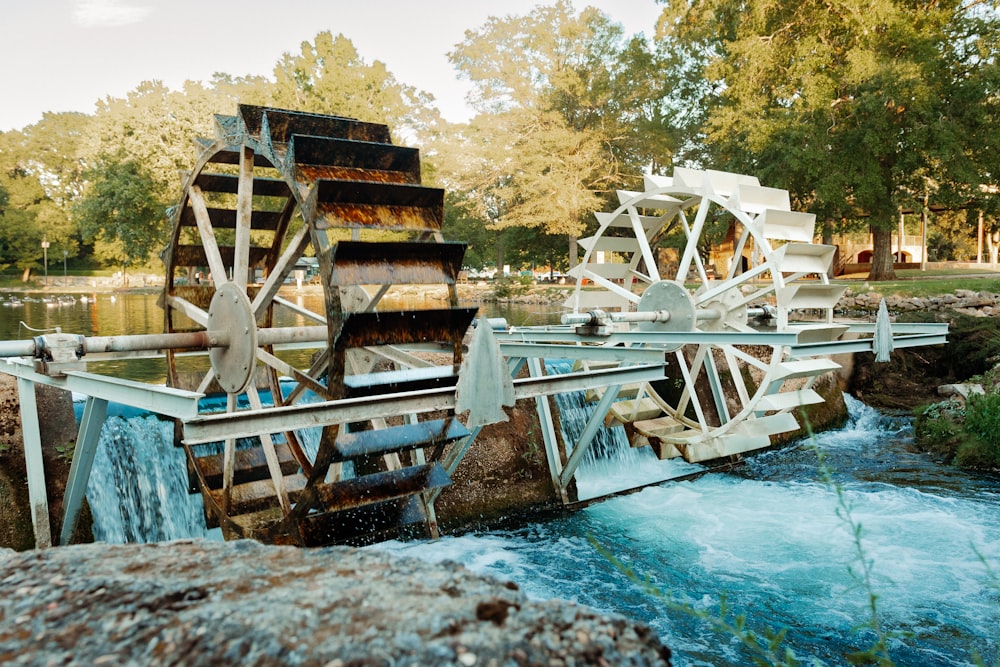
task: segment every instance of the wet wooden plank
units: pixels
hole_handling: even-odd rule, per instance
[[[252,211],[251,226],[254,230],[262,230],[273,231],[277,229],[280,223],[282,215],[281,211]],[[236,213],[235,209],[207,208],[212,227],[216,229],[236,229]],[[180,222],[181,226],[196,226],[195,212],[189,207],[185,207],[181,213]]]
[[[413,284],[455,284],[461,268],[466,248],[465,243],[381,242],[368,243],[343,241],[336,244],[331,250],[331,285]]]
[[[392,144],[350,140],[333,137],[303,136],[296,136],[291,139],[286,160],[299,165],[350,167],[363,170],[407,172],[411,182],[419,182],[420,172],[419,150],[412,148],[392,145]]]
[[[208,173],[202,172],[195,178],[195,183],[206,193],[214,193],[237,194],[239,190],[239,175]],[[275,178],[264,178],[258,177],[253,179],[253,195],[260,196],[287,197],[292,194],[285,180]]]
[[[432,463],[418,466],[412,466],[392,471],[381,472],[317,486],[318,496],[326,512],[334,512],[407,496],[426,490],[450,485],[451,480],[440,464]]]
[[[280,143],[288,142],[295,134],[318,136],[326,136],[383,143],[392,143],[387,125],[363,122],[350,118],[328,115],[305,113],[273,108],[242,104],[239,107],[239,115],[248,133],[253,136],[260,136],[265,113],[272,141]]]
[[[341,349],[364,347],[374,345],[397,345],[439,342],[457,343],[461,341],[477,312],[478,308],[454,308],[405,311],[386,311],[353,313],[345,314],[345,320],[336,344]]]
[[[208,265],[208,260],[203,245],[178,245],[173,248],[173,266],[202,267]],[[268,248],[251,247],[248,251],[249,255],[249,267],[262,266],[269,252]],[[235,251],[233,247],[224,246],[218,249],[224,266],[232,267]]]

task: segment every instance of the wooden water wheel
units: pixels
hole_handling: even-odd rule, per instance
[[[345,118],[242,105],[235,116],[216,117],[215,138],[199,140],[200,154],[172,213],[173,233],[164,257],[168,275],[163,296],[166,332],[221,331],[227,343],[204,354],[167,352],[168,384],[204,393],[203,412],[269,411],[302,402],[399,395],[455,384],[462,353],[461,341],[476,312],[459,306],[455,286],[466,246],[442,241],[443,190],[421,185],[419,151],[392,144],[387,126]],[[391,419],[366,419],[303,430],[281,430],[259,437],[186,448],[192,478],[203,495],[208,523],[220,525],[225,536],[310,545],[366,540],[416,524],[437,531],[428,493],[450,482],[439,462],[445,447],[469,434],[451,413],[438,414],[432,419],[413,414]],[[437,285],[444,296],[440,307],[418,307],[393,296],[403,285]],[[306,277],[319,282],[321,294],[314,302],[290,295],[286,283]]]

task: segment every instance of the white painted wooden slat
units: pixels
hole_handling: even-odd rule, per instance
[[[633,427],[639,432],[648,437],[673,437],[684,430],[685,426],[672,417],[665,415],[657,418],[642,420],[633,422]]]
[[[629,423],[653,419],[662,414],[662,409],[654,400],[647,397],[637,400],[623,400],[612,403],[606,419],[606,425],[617,423]]]
[[[609,212],[595,212],[595,216],[601,226],[632,229],[633,225],[629,214],[625,213],[615,216]],[[642,226],[647,232],[651,230],[656,229],[663,224],[663,218],[659,216],[647,216],[639,215],[639,219]]]
[[[830,270],[837,248],[835,246],[807,243],[792,242],[780,246],[772,255],[772,263],[780,271],[784,273],[825,274]]]
[[[782,189],[745,185],[739,185],[732,199],[737,208],[746,212],[758,215],[769,209],[790,211],[790,201],[788,192]]]
[[[814,390],[810,389],[803,389],[799,390],[789,391],[764,396],[756,405],[754,409],[767,412],[771,411],[786,410],[806,405],[815,404],[824,402],[824,398]]]
[[[652,195],[632,203],[635,208],[650,209],[656,209],[670,211],[679,208],[680,200],[667,195]],[[619,190],[617,192],[620,204],[623,204],[642,194],[638,192]]]
[[[764,448],[770,446],[770,438],[766,435],[748,435],[740,433],[729,433],[706,441],[690,443],[679,446],[686,461],[696,463],[733,455]]]
[[[656,189],[673,187],[674,183],[673,178],[668,176],[655,175],[651,174],[644,174],[643,178],[644,182],[644,187],[646,191]]]
[[[700,191],[706,185],[706,173],[702,170],[691,169],[679,167],[675,167],[673,171],[673,184],[679,188],[683,188],[694,191]]]
[[[719,195],[729,197],[734,194],[740,185],[755,186],[759,187],[760,183],[757,177],[730,172],[711,170],[705,170],[705,176],[711,187],[711,191]]]
[[[603,290],[582,290],[578,295],[574,293],[569,296],[563,305],[568,308],[578,311],[587,311],[596,308],[608,309],[609,308],[628,308],[631,302],[622,296]]]
[[[576,279],[583,277],[588,277],[592,278],[596,276],[612,280],[621,280],[634,275],[628,263],[603,263],[589,262],[585,264],[579,264],[572,269],[568,271],[568,275]]]
[[[625,253],[634,253],[640,251],[640,246],[636,238],[632,237],[611,237],[602,235],[598,236],[587,237],[578,239],[578,244],[586,251],[596,252],[597,251],[605,251]]]
[[[840,369],[841,365],[827,358],[818,357],[795,360],[785,361],[778,365],[776,374],[773,377],[774,380],[784,380],[805,377],[813,377]]]
[[[798,333],[798,344],[805,344],[823,342],[830,342],[838,339],[849,329],[849,325],[825,324],[795,324],[787,326],[785,330]]]
[[[799,241],[808,243],[813,241],[815,225],[816,214],[795,211],[772,209],[765,209],[756,220],[765,238],[779,240]]]
[[[834,285],[818,283],[797,283],[777,290],[778,308],[794,309],[833,308],[837,303],[846,289],[845,285]]]

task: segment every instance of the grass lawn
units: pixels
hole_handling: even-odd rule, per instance
[[[869,291],[877,292],[885,296],[922,297],[951,293],[958,289],[964,289],[1000,293],[1000,271],[991,271],[988,267],[971,269],[930,269],[923,271],[916,269],[896,270],[898,280],[882,282],[866,282],[864,273],[838,278],[835,282],[839,284],[847,284],[854,293]]]

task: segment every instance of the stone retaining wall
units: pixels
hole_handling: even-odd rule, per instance
[[[954,293],[924,297],[903,297],[892,295],[884,297],[889,312],[928,311],[953,311],[970,316],[985,317],[1000,315],[1000,294],[962,289],[957,289]],[[837,305],[837,310],[850,312],[861,311],[875,313],[884,295],[876,291],[855,293],[848,289]]]

